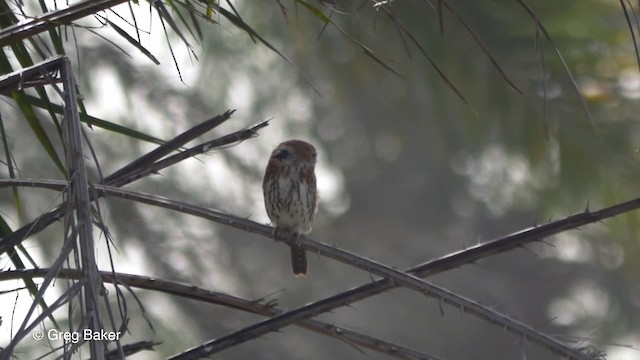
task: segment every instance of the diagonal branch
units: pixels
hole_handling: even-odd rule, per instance
[[[306,237],[299,241],[307,248],[319,254],[362,269],[370,273],[389,278],[395,283],[440,299],[444,301],[467,309],[471,312],[475,311],[479,314],[492,312],[493,311],[467,299],[463,298],[437,286],[427,283],[416,277],[399,271],[385,265],[324,243],[318,242]],[[117,197],[200,217],[243,230],[272,238],[273,228],[256,222],[219,211],[159,196],[102,185],[94,185],[95,193],[104,193],[112,197]],[[22,186],[41,187],[60,191],[67,185],[63,182],[52,180],[0,180],[0,186]]]
[[[246,341],[252,338],[296,322],[382,292],[401,285],[435,297],[446,303],[455,305],[476,316],[495,324],[499,324],[509,331],[524,337],[551,351],[573,359],[589,359],[585,355],[519,322],[446,290],[421,281],[415,277],[326,244],[314,241],[306,237],[301,237],[300,242],[306,249],[389,279],[380,280],[284,314],[239,332],[240,337],[222,338],[228,342]],[[411,273],[432,275],[497,253],[508,251],[545,237],[633,210],[640,207],[640,199],[635,199],[593,213],[586,211],[559,221],[525,230],[501,239],[486,243],[452,255],[448,260],[431,262],[409,270]],[[272,228],[252,221],[217,211],[157,196],[103,186],[95,186],[101,192],[105,192],[111,196],[124,198],[204,218],[249,232],[271,237]],[[59,190],[63,183],[52,181],[1,180],[0,186],[39,186]],[[203,348],[194,349],[199,355]]]
[[[133,161],[128,164],[104,179],[104,183],[110,185],[118,183],[118,179],[132,172],[141,168],[147,168],[152,164],[174,151],[178,149],[188,142],[204,134],[220,125],[231,118],[231,115],[236,111],[235,110],[228,110],[224,113],[197,125],[180,134],[171,140],[161,145],[157,148]]]
[[[277,308],[274,302],[263,302],[262,299],[250,300],[206,289],[189,284],[180,283],[173,281],[123,273],[115,273],[101,271],[100,274],[102,282],[142,289],[156,291],[202,302],[218,305],[259,315],[271,317],[281,314],[284,310]],[[391,342],[339,326],[313,319],[306,319],[297,323],[296,326],[327,336],[341,340],[401,359],[415,359],[440,360],[440,358]],[[0,281],[29,278],[44,277],[50,269],[26,269],[0,272]],[[62,269],[56,273],[56,278],[73,279],[80,279],[82,275],[77,269]]]
[[[35,17],[0,30],[0,47],[7,46],[62,25],[68,25],[73,21],[99,12],[117,5],[129,1],[127,0],[87,0],[71,5],[67,8],[50,12],[39,17]]]
[[[204,143],[162,160],[155,162],[154,161],[170,152],[154,150],[155,154],[153,157],[146,157],[144,162],[138,159],[133,161],[138,163],[137,167],[124,166],[129,169],[128,172],[117,171],[119,176],[109,175],[105,180],[107,185],[122,186],[146,176],[155,173],[184,159],[235,143],[257,136],[257,131],[262,128],[268,125],[268,120],[257,124],[249,128],[238,131]],[[66,210],[59,207],[40,216],[30,223],[24,225],[9,235],[0,239],[0,254],[4,253],[13,247],[21,243],[25,238],[41,231],[64,215]],[[172,141],[166,143],[159,148],[161,148],[170,143],[174,150],[179,148],[193,138],[189,138],[176,143]],[[211,119],[204,123],[215,122],[221,117],[227,118],[232,114],[228,111]],[[194,138],[198,135],[192,134]],[[158,156],[161,152],[162,156]]]

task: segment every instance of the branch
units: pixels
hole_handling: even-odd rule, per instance
[[[200,136],[217,127],[231,118],[231,115],[237,110],[228,110],[224,113],[201,123],[191,128],[175,137],[171,140],[161,145],[157,148],[133,161],[128,164],[104,179],[104,184],[118,186],[120,177],[121,179],[134,171],[138,171],[142,168],[148,168],[152,164],[174,151],[178,149],[188,142]]]
[[[15,71],[9,74],[2,75],[0,78],[0,92],[5,92],[9,90],[23,89],[35,86],[48,85],[57,82],[63,81],[54,74],[59,71],[64,60],[64,56],[55,56],[37,64]]]
[[[180,297],[217,305],[264,316],[272,317],[281,314],[284,310],[277,308],[275,303],[271,302],[263,303],[262,299],[250,300],[206,289],[190,284],[184,284],[173,281],[123,273],[115,273],[99,271],[102,282],[111,283],[115,285],[124,285],[128,287],[156,291]],[[440,358],[391,342],[339,326],[313,319],[306,319],[295,324],[297,326],[327,336],[342,340],[355,345],[364,347],[394,357],[405,359],[415,359],[440,360]],[[50,269],[26,269],[0,272],[0,281],[19,279],[43,277],[48,273]],[[73,269],[62,269],[56,273],[56,278],[67,279],[80,279],[82,275],[80,271]]]
[[[67,238],[60,252],[60,254],[44,277],[44,280],[38,289],[38,292],[34,295],[34,299],[22,323],[8,345],[4,348],[0,350],[0,359],[8,359],[19,342],[25,337],[48,316],[52,314],[57,308],[62,306],[76,296],[76,293],[80,291],[83,284],[79,282],[70,286],[62,295],[58,297],[54,303],[43,310],[39,317],[27,327],[27,321],[32,317],[38,305],[42,300],[47,289],[53,282],[55,272],[62,268],[63,264],[74,249],[75,243]]]
[[[94,14],[122,3],[128,0],[87,0],[69,6],[67,8],[50,12],[39,17],[35,17],[0,30],[0,47],[7,46],[62,25],[66,25],[77,19]]]
[[[91,211],[91,199],[89,193],[89,186],[83,146],[81,125],[76,94],[76,85],[70,60],[65,57],[62,62],[61,71],[61,76],[64,86],[64,131],[63,136],[66,153],[66,161],[69,174],[68,187],[69,197],[63,207],[75,209],[75,218],[72,209],[68,219],[65,223],[65,227],[78,225],[77,239],[80,258],[76,265],[84,272],[80,282],[84,284],[82,294],[84,302],[81,307],[81,322],[87,321],[86,325],[93,333],[103,328],[99,301],[102,283],[98,281],[98,270],[95,255],[95,244],[93,236],[93,225]],[[90,341],[90,348],[91,358],[97,360],[104,359],[103,340]],[[70,242],[76,240],[69,237]]]
[[[476,316],[503,327],[514,333],[525,337],[551,351],[573,359],[589,359],[586,355],[570,348],[522,323],[447,290],[422,281],[415,277],[326,244],[302,237],[299,242],[308,250],[387,278],[347,292],[354,296],[349,298],[353,301],[402,285],[437,298],[446,303],[454,305]],[[493,254],[506,251],[557,233],[635,209],[640,207],[640,198],[593,213],[585,212],[556,222],[520,232],[506,238],[487,243],[453,255],[454,262],[443,262],[439,268],[426,264],[410,270],[410,272],[431,274],[449,269],[466,263],[460,261],[475,261]],[[204,218],[249,232],[271,237],[273,228],[217,211],[157,196],[103,186],[95,186],[99,191],[107,194]],[[308,318],[347,304],[346,302],[328,298],[261,323],[195,349],[190,354],[209,354],[213,344],[223,347],[253,338],[290,324],[304,318]],[[52,181],[2,180],[0,186],[38,186],[59,190],[64,183]],[[373,289],[373,294],[362,294],[361,288]],[[207,352],[202,352],[206,346]]]
[[[155,173],[186,158],[185,156],[191,157],[211,150],[251,138],[256,136],[258,130],[268,125],[268,120],[256,125],[210,141],[160,161],[152,162],[169,153],[167,146],[177,150],[183,145],[197,136],[200,132],[192,133],[190,137],[184,138],[179,142],[169,141],[153,151],[154,155],[150,157],[144,154],[145,161],[140,161],[140,157],[124,167],[130,172],[124,172],[120,169],[103,181],[109,185],[122,186],[148,175]],[[10,234],[0,239],[0,254],[4,253],[21,243],[25,238],[41,231],[64,215],[66,210],[59,207],[53,210],[43,214],[33,221],[24,225]],[[206,121],[202,124],[217,123],[220,117],[228,119],[234,111],[228,111],[223,114]],[[137,167],[131,167],[131,163],[138,163]],[[202,125],[198,124],[196,128]]]

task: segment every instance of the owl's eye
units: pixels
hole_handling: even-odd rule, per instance
[[[272,155],[273,158],[276,158],[280,160],[283,160],[289,157],[290,156],[290,152],[288,150],[284,149],[279,149],[275,151],[274,152]]]

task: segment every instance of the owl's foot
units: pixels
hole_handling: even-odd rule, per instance
[[[281,241],[291,246],[296,245],[300,234],[296,233],[294,233],[288,230],[284,230],[277,228],[275,228],[273,232],[273,237],[275,241]]]

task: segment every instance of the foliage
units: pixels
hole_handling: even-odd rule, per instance
[[[187,286],[164,278],[157,280],[140,275],[120,273],[115,262],[117,250],[100,198],[121,199],[197,217],[242,231],[270,238],[271,228],[231,213],[238,209],[235,201],[219,201],[220,211],[176,199],[147,193],[150,182],[143,183],[145,192],[121,188],[172,168],[190,158],[226,148],[257,136],[270,122],[264,121],[232,131],[220,130],[232,117],[234,109],[211,116],[209,99],[193,99],[208,119],[184,131],[174,131],[169,120],[158,121],[171,132],[168,141],[136,126],[146,126],[132,117],[123,122],[112,121],[87,113],[83,88],[90,94],[101,86],[80,67],[84,60],[89,73],[101,62],[119,65],[120,80],[133,99],[142,79],[151,77],[135,58],[141,55],[150,63],[160,65],[159,58],[143,40],[146,32],[138,16],[144,6],[161,25],[176,73],[182,83],[189,83],[181,58],[206,61],[195,44],[205,46],[210,28],[237,31],[276,56],[315,94],[325,97],[328,84],[309,75],[315,67],[336,67],[308,38],[314,31],[330,42],[340,41],[361,52],[374,67],[351,61],[353,77],[372,84],[373,91],[394,102],[385,88],[387,76],[434,92],[432,114],[457,113],[458,124],[444,124],[422,120],[413,123],[397,121],[379,143],[382,154],[394,145],[393,130],[410,137],[426,131],[448,134],[430,148],[440,161],[452,162],[453,171],[468,179],[470,197],[486,206],[492,216],[502,216],[537,197],[550,200],[549,209],[563,209],[597,186],[592,164],[572,162],[587,150],[591,159],[627,156],[637,137],[626,127],[616,127],[601,120],[619,98],[612,91],[621,71],[609,71],[601,54],[611,54],[601,48],[583,55],[589,37],[572,33],[589,32],[600,25],[591,14],[613,14],[621,8],[602,2],[576,9],[568,3],[536,5],[536,10],[523,1],[497,5],[494,12],[478,2],[427,1],[419,5],[395,1],[347,2],[297,0],[239,7],[233,1],[159,1],[89,0],[73,3],[62,9],[41,0],[36,4],[2,2],[0,21],[0,64],[2,93],[37,141],[39,159],[47,159],[49,167],[42,169],[45,180],[26,180],[21,174],[26,165],[13,140],[25,135],[7,132],[6,116],[0,117],[0,127],[8,179],[0,180],[0,186],[11,189],[10,197],[20,225],[13,230],[11,218],[0,213],[0,251],[10,262],[9,270],[0,272],[0,280],[20,279],[34,301],[18,329],[0,355],[1,359],[17,354],[23,341],[37,329],[52,326],[59,331],[106,330],[127,334],[125,338],[51,345],[51,354],[69,356],[85,346],[93,358],[119,358],[161,346],[155,339],[137,339],[129,321],[149,318],[148,303],[137,295],[140,288],[270,317],[216,339],[208,332],[202,345],[186,351],[185,344],[171,344],[176,359],[208,356],[292,324],[394,357],[438,359],[428,352],[314,317],[401,286],[499,326],[547,351],[575,360],[601,358],[600,351],[562,342],[531,325],[475,300],[422,279],[583,226],[636,209],[638,200],[625,201],[634,193],[612,185],[592,198],[601,211],[586,211],[447,255],[404,271],[310,238],[300,239],[306,249],[377,276],[376,280],[290,311],[265,298],[253,300],[216,291],[210,286]],[[158,147],[118,163],[93,145],[96,131],[107,131],[119,140]],[[34,218],[27,217],[24,187],[55,190],[54,207]],[[170,114],[183,91],[171,89],[159,79],[154,92],[157,113]],[[50,262],[42,262],[22,243],[46,230],[58,234],[45,247],[54,253]],[[600,32],[618,66],[635,57],[638,51],[619,51],[618,31],[607,29]],[[615,173],[622,184],[632,184],[636,175],[626,167],[627,162],[610,163],[598,169],[603,175]],[[389,58],[387,54],[414,54],[431,68],[424,77],[411,66]],[[516,117],[493,113],[492,103],[504,102],[505,94],[518,96]],[[328,127],[345,128],[354,144],[370,135],[366,126],[346,122]],[[246,44],[222,40],[214,50],[219,58],[245,51]],[[372,98],[346,85],[343,97],[365,109]],[[299,58],[290,57],[280,48],[286,37],[305,39],[297,42]],[[198,85],[208,87],[223,84],[234,75],[218,73],[219,77],[200,77]],[[635,11],[629,3],[620,2],[631,34],[636,33]],[[331,156],[345,168],[361,166],[337,149]],[[294,30],[270,29],[275,13],[288,24],[299,22]],[[576,174],[585,181],[558,196],[553,185],[574,182]],[[76,44],[88,34],[102,44],[83,50]],[[452,138],[467,138],[468,151],[454,153]],[[637,243],[620,241],[624,253],[637,259]],[[109,269],[105,272],[95,258],[97,248],[107,253]],[[236,159],[232,163],[243,172],[253,174],[253,163]],[[218,129],[225,134],[206,142],[199,138]],[[570,95],[575,99],[568,112],[558,100]],[[474,82],[484,84],[495,93],[477,93]],[[624,220],[632,233],[637,229],[634,215]],[[534,49],[521,45],[527,35],[536,42]],[[67,280],[56,293],[51,286],[58,278]],[[369,218],[371,225],[360,234],[375,233],[376,222]],[[408,214],[395,213],[408,222],[415,214],[407,207]],[[498,119],[493,123],[478,122],[480,115]],[[370,152],[360,151],[358,156],[373,162]],[[529,31],[514,25],[514,13],[518,24],[528,23]],[[448,54],[457,51],[456,61],[447,61]],[[104,45],[121,53],[103,53]],[[472,71],[473,66],[484,66],[487,71]],[[367,109],[373,117],[378,102]],[[536,71],[541,80],[528,81]],[[177,191],[192,192],[187,184]],[[426,10],[434,21],[424,21]],[[569,125],[561,118],[571,113]],[[457,134],[461,126],[469,133]],[[62,229],[53,227],[62,219]],[[432,161],[436,156],[416,160]],[[259,285],[259,277],[249,279]]]

